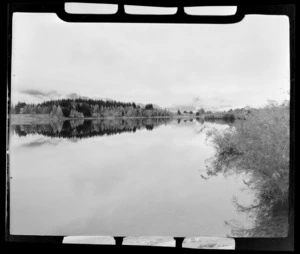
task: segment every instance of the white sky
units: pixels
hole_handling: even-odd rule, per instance
[[[105,98],[123,101],[133,101],[139,103],[153,103],[165,107],[176,105],[189,105],[196,101],[206,109],[216,109],[263,105],[269,100],[281,101],[289,97],[289,25],[288,18],[284,16],[262,16],[254,15],[248,16],[242,21],[236,24],[223,25],[203,24],[148,24],[68,23],[61,20],[55,14],[15,13],[13,19],[12,76],[12,104],[21,101],[36,103],[48,99],[65,97],[72,92],[82,96]]]

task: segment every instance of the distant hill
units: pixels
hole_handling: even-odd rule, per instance
[[[205,108],[205,107],[199,98],[195,98],[189,103],[183,104],[173,105],[167,108],[169,110],[172,112],[177,112],[179,109],[182,112],[186,111],[189,112],[191,111],[196,112],[202,108],[206,109]]]
[[[71,93],[67,95],[66,98],[69,99],[84,99],[86,100],[91,99],[95,100],[110,101],[115,101],[109,98],[92,97],[83,96],[76,93]]]
[[[222,112],[227,111],[231,109],[240,108],[244,108],[244,106],[234,107],[233,107],[229,105],[216,106],[210,105],[204,105],[202,101],[198,98],[194,98],[192,101],[192,102],[185,104],[172,105],[169,107],[167,107],[168,110],[175,113],[175,111],[176,113],[179,109],[181,112],[186,111],[188,112],[193,111],[194,113],[201,109],[204,109],[205,111],[218,112]]]
[[[173,106],[166,108],[170,111],[175,113],[176,112],[179,110],[182,112],[185,111],[189,112],[191,111],[195,112],[196,110],[194,106],[186,105],[176,105],[178,106]]]

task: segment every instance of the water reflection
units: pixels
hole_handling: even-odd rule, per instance
[[[188,118],[162,118],[152,119],[133,119],[64,121],[40,125],[13,125],[12,130],[18,135],[13,135],[10,142],[11,182],[12,232],[18,234],[81,235],[126,235],[220,236],[263,237],[285,236],[287,231],[287,199],[286,190],[288,186],[286,170],[287,165],[277,160],[276,151],[272,150],[275,146],[264,147],[261,142],[251,143],[249,132],[243,123],[205,122],[199,118],[192,121]],[[77,143],[77,138],[118,134],[128,132],[135,135],[121,135],[105,138],[85,139]],[[55,213],[59,202],[60,212]],[[268,157],[272,152],[276,158]],[[69,138],[67,140],[52,137]],[[267,136],[262,131],[261,136]],[[26,134],[41,134],[42,136]]]
[[[96,136],[112,135],[119,134],[125,132],[135,132],[138,130],[147,129],[145,130],[152,131],[156,127],[161,126],[159,125],[167,124],[173,120],[169,118],[137,118],[135,119],[105,119],[83,120],[84,119],[51,122],[50,124],[21,125],[15,125],[11,126],[12,132],[15,133],[19,136],[25,136],[28,134],[41,134],[45,136],[53,137],[72,138],[84,138]]]
[[[243,183],[240,179],[219,177],[206,181],[199,176],[199,169],[205,167],[205,159],[214,155],[214,148],[205,142],[205,130],[215,127],[221,129],[225,126],[207,122],[182,120],[179,125],[177,119],[133,119],[120,121],[101,121],[65,122],[54,125],[13,126],[20,133],[37,133],[46,134],[50,136],[30,135],[23,137],[12,135],[10,141],[10,172],[13,177],[10,181],[11,191],[11,232],[15,234],[44,235],[127,235],[136,236],[140,235],[205,236],[217,236],[224,237],[230,230],[224,224],[225,220],[236,219],[245,222],[245,216],[237,213],[232,201],[233,194],[245,201],[251,200],[252,194],[243,194],[240,190]],[[64,139],[54,138],[59,135],[67,137],[76,135],[82,137],[110,132],[113,133],[136,129],[135,135],[116,135],[105,138],[88,138],[75,143],[76,138]]]

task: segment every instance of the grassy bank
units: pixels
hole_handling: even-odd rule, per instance
[[[249,230],[234,224],[236,223],[229,223],[232,227],[235,235],[244,236],[261,236],[276,235],[281,236],[287,233],[288,190],[289,188],[289,145],[290,141],[289,130],[289,104],[286,103],[281,105],[271,104],[263,108],[257,109],[252,109],[246,121],[242,121],[238,122],[224,132],[212,131],[209,134],[217,152],[206,172],[208,176],[220,174],[233,174],[246,173],[251,179],[244,182],[246,187],[252,189],[256,196],[255,202],[251,207],[246,207],[240,204],[238,200],[234,200],[237,208],[240,211],[249,213],[255,220],[255,226]]]

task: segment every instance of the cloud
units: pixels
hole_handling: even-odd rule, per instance
[[[47,92],[39,91],[41,90],[31,89],[24,89],[26,90],[22,90],[21,93],[24,94],[32,96],[38,98],[42,99],[49,98],[59,97],[61,96],[57,91],[53,90]]]
[[[36,98],[45,100],[46,99],[56,99],[64,97],[65,98],[74,99],[83,98],[87,99],[88,97],[80,95],[76,93],[72,93],[65,95],[65,96],[61,94],[54,90],[51,90],[47,92],[42,91],[34,89],[28,89],[20,91],[23,94],[28,95]]]
[[[30,103],[34,101],[36,102],[38,101],[42,101],[56,99],[60,99],[64,98],[69,99],[79,99],[77,98],[86,99],[94,99],[111,100],[107,98],[102,98],[95,96],[90,97],[81,95],[75,92],[67,94],[62,94],[58,92],[55,90],[43,91],[35,89],[25,89],[20,91],[20,94],[26,95],[27,98],[27,100],[29,95],[29,101]],[[22,99],[22,101],[27,101],[23,99]]]
[[[80,95],[76,93],[71,93],[65,96],[68,99],[79,99],[77,98],[86,99],[102,100],[113,100],[109,98],[102,98],[98,96],[86,96]]]

